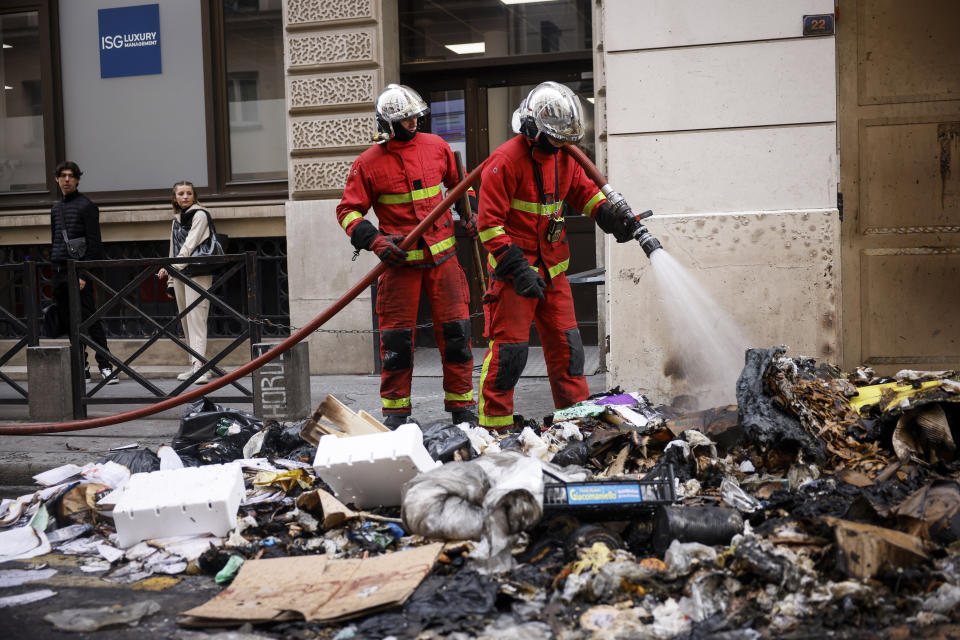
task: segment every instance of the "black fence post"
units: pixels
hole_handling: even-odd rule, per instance
[[[262,341],[261,334],[260,316],[261,312],[260,305],[260,283],[257,272],[256,252],[248,251],[245,255],[245,269],[247,289],[247,311],[251,359],[255,359],[259,355],[254,346]]]
[[[31,260],[24,262],[24,300],[27,324],[27,332],[28,346],[39,346],[39,332],[38,311],[39,305],[37,283],[37,263]]]
[[[80,340],[81,306],[77,265],[75,260],[68,260],[66,281],[69,303],[69,331],[71,358],[71,375],[74,414],[74,419],[87,418],[86,406],[84,402],[85,389],[84,366],[85,362],[84,353],[84,348]]]

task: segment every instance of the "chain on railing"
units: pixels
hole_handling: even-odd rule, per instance
[[[318,328],[312,333],[351,334],[380,334],[380,329],[322,329]],[[247,318],[248,322],[259,324],[263,326],[288,330],[292,332],[299,331],[301,328],[274,322],[268,319],[257,319]],[[430,328],[434,326],[433,322],[413,325],[415,329]],[[471,320],[483,316],[484,312],[479,312],[467,316]]]

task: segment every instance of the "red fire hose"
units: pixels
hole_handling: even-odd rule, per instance
[[[372,283],[387,267],[381,263],[323,312],[303,327],[265,353],[234,371],[193,390],[146,407],[110,416],[59,423],[12,425],[0,425],[0,435],[28,435],[85,430],[134,420],[158,413],[211,393],[269,362],[308,336],[329,320]],[[410,249],[431,224],[464,194],[467,188],[476,182],[485,163],[481,163],[459,183],[447,193],[446,197],[404,238],[399,247],[405,250]]]

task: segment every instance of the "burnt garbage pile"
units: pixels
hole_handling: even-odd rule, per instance
[[[539,420],[518,419],[513,429],[496,434],[465,424],[404,425],[391,433],[364,412],[355,413],[329,396],[303,424],[277,424],[205,401],[188,407],[173,447],[113,453],[84,467],[54,469],[37,476],[41,490],[0,507],[5,531],[33,530],[35,556],[52,551],[80,555],[84,570],[124,585],[155,575],[199,572],[230,588],[178,618],[183,627],[258,625],[257,633],[273,637],[404,638],[627,638],[902,637],[920,629],[934,633],[960,623],[960,466],[955,445],[960,434],[960,384],[955,373],[906,371],[884,378],[863,367],[846,374],[830,365],[775,349],[748,350],[737,388],[737,404],[692,412],[682,406],[657,405],[640,393],[610,390]],[[191,530],[190,517],[205,525]]]

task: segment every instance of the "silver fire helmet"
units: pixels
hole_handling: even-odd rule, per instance
[[[376,104],[376,117],[379,131],[391,137],[395,134],[392,124],[413,117],[419,117],[429,113],[429,106],[416,91],[404,85],[394,84],[388,84],[378,97]]]
[[[541,132],[554,139],[569,142],[579,142],[584,135],[583,110],[578,96],[566,86],[552,81],[548,81],[540,84],[531,91],[513,114],[512,122],[513,130],[535,140]]]

